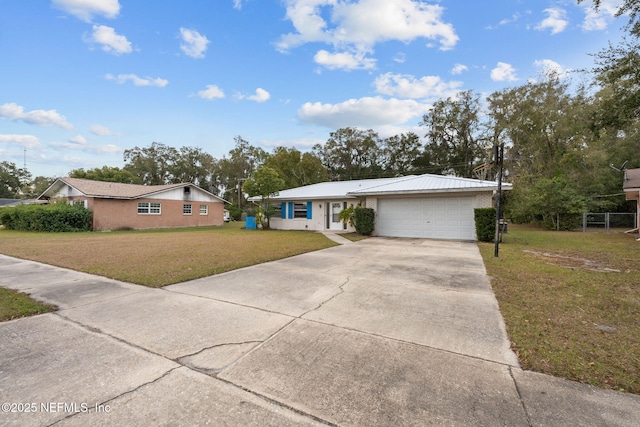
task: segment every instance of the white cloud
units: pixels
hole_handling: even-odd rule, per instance
[[[99,154],[111,154],[121,152],[124,150],[122,148],[112,144],[107,144],[105,145],[95,145],[88,147],[88,151],[93,152]]]
[[[97,154],[110,154],[117,153],[123,151],[123,149],[115,145],[111,144],[101,145],[97,145],[82,143],[75,142],[72,137],[68,142],[52,142],[48,144],[48,146],[56,149],[73,150],[90,153]]]
[[[159,78],[152,78],[148,77],[142,78],[134,74],[120,74],[116,76],[108,74],[104,76],[107,80],[111,80],[115,81],[120,84],[122,84],[128,81],[132,81],[135,86],[147,86],[164,87],[169,83],[168,80]]]
[[[31,135],[15,134],[0,134],[0,143],[4,143],[12,145],[17,145],[22,147],[31,149],[41,147],[39,140],[36,136]]]
[[[557,34],[565,30],[568,24],[568,20],[566,18],[566,11],[563,9],[554,7],[543,10],[547,14],[547,18],[540,22],[535,28],[537,30],[543,31],[550,28],[552,35]]]
[[[234,9],[241,10],[242,6],[242,0],[233,0],[233,5]]]
[[[254,96],[249,96],[247,99],[255,101],[259,103],[265,102],[265,101],[269,100],[271,96],[269,92],[261,88],[257,88]]]
[[[71,129],[74,127],[69,123],[68,123],[65,117],[61,115],[55,110],[34,110],[25,112],[23,107],[13,103],[6,103],[0,106],[0,117],[14,121],[20,120],[30,124],[41,126],[56,126],[65,129]]]
[[[594,31],[606,29],[615,16],[620,5],[619,0],[602,0],[597,12],[590,2],[581,3],[585,11],[585,17],[581,27],[586,31]]]
[[[107,136],[116,135],[113,131],[106,127],[99,125],[92,125],[89,130],[92,133],[99,136]]]
[[[265,102],[270,99],[271,96],[269,92],[261,88],[257,88],[254,95],[246,96],[248,95],[238,94],[236,96],[237,99],[244,99],[251,100],[256,102],[261,103]]]
[[[102,45],[102,51],[116,55],[127,54],[133,51],[131,44],[125,36],[116,34],[114,28],[102,25],[93,25],[93,32],[90,37],[84,37],[84,41],[88,43],[96,43]]]
[[[284,140],[261,140],[256,142],[265,147],[282,147],[295,148],[301,151],[304,151],[311,148],[317,144],[323,144],[326,142],[326,138],[323,139],[319,138],[298,138],[300,139]]]
[[[333,45],[336,50],[354,52],[361,54],[371,52],[377,43],[392,40],[396,40],[408,43],[420,38],[439,42],[440,49],[445,50],[453,48],[459,39],[452,25],[444,22],[442,18],[444,7],[413,0],[363,0],[355,1],[319,0],[286,0],[286,16],[292,23],[296,31],[281,36],[275,45],[279,51],[284,52],[306,43],[321,42]],[[338,60],[338,57],[331,58],[325,54],[325,60],[332,59],[331,64]]]
[[[437,76],[424,76],[417,80],[413,75],[385,73],[377,77],[374,83],[377,92],[386,95],[414,99],[422,99],[445,98],[455,95],[460,89],[462,82],[454,81],[446,82]]]
[[[351,99],[338,104],[306,103],[298,110],[298,118],[305,123],[319,125],[334,129],[351,126],[357,127],[374,128],[381,126],[393,124],[402,124],[412,119],[420,117],[427,112],[430,106],[413,100],[385,99],[381,97],[366,97],[358,99]]]
[[[493,81],[515,81],[519,79],[516,77],[515,68],[510,64],[502,62],[498,62],[497,66],[491,71],[490,76]]]
[[[365,57],[366,52],[351,53],[347,52],[335,53],[331,53],[325,50],[319,50],[314,57],[315,62],[331,70],[340,69],[348,70],[361,69],[371,69],[375,68],[376,60],[374,59]]]
[[[534,61],[534,66],[538,69],[541,74],[546,75],[556,75],[560,77],[566,76],[570,70],[566,70],[558,63],[552,60],[548,59],[544,59],[542,60],[538,60]]]
[[[399,52],[394,58],[393,56],[393,60],[398,63],[404,63],[406,60],[406,54],[403,52]]]
[[[81,145],[85,145],[87,144],[87,140],[81,135],[77,135],[69,139],[69,142],[75,144]]]
[[[462,74],[463,72],[468,71],[469,67],[463,64],[455,64],[452,70],[451,69],[451,74],[456,75]]]
[[[50,147],[60,148],[69,149],[79,149],[81,148],[78,144],[70,142],[52,142],[47,145]]]
[[[114,18],[118,16],[120,9],[120,5],[118,0],[52,0],[53,7],[75,16],[80,19],[90,23],[94,15],[98,15],[107,18]]]
[[[205,89],[197,92],[197,94],[200,98],[210,100],[218,98],[224,98],[225,96],[224,91],[216,85],[207,85]]]
[[[517,21],[520,19],[521,15],[519,13],[515,13],[517,14],[514,14],[509,18],[502,19],[497,25],[490,25],[484,28],[491,30],[494,30],[502,26],[504,26]]]
[[[194,58],[204,58],[204,53],[207,49],[207,47],[210,42],[207,37],[194,30],[180,27],[180,34],[182,41],[180,48],[187,56]]]

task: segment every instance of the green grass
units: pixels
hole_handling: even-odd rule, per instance
[[[4,288],[0,288],[0,321],[6,321],[22,317],[45,313],[55,310],[57,307],[47,304],[43,304],[33,300],[26,294]]]
[[[300,231],[262,230],[244,230],[239,222],[217,227],[133,231],[70,233],[41,233],[0,230],[0,253],[7,255],[41,262],[133,283],[154,287],[158,287],[220,273],[243,267],[330,247],[337,245],[319,233]]]
[[[640,242],[635,241],[638,235],[547,231],[530,226],[511,226],[500,247],[499,259],[494,257],[494,244],[479,244],[512,344],[523,368],[545,373],[606,388],[640,394],[640,256]]]

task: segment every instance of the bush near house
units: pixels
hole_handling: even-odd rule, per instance
[[[5,228],[10,230],[48,232],[68,232],[91,231],[92,225],[92,215],[91,211],[81,206],[64,203],[57,203],[49,205],[21,205],[14,207],[8,207],[0,210],[0,222]]]
[[[486,242],[491,242],[495,239],[496,217],[496,208],[475,208],[474,213],[476,230],[476,234],[479,241]]]
[[[375,223],[375,213],[373,209],[358,206],[354,210],[354,214],[355,226],[357,233],[364,235],[371,235],[374,229]]]

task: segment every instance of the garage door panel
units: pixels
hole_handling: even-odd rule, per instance
[[[378,199],[378,232],[379,236],[430,238],[462,240],[475,240],[475,225],[473,217],[473,197],[428,197],[420,198]]]

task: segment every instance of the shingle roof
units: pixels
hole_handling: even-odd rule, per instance
[[[636,189],[640,188],[640,167],[635,169],[629,169],[625,171],[625,179],[623,183],[623,189]]]
[[[163,185],[141,185],[99,181],[76,178],[60,177],[38,198],[49,197],[54,193],[58,191],[61,186],[65,185],[69,185],[85,195],[91,197],[105,198],[132,199],[140,198],[175,188],[179,188],[187,186],[194,187],[206,192],[207,191],[189,183],[182,183]],[[220,198],[214,195],[212,196]]]

